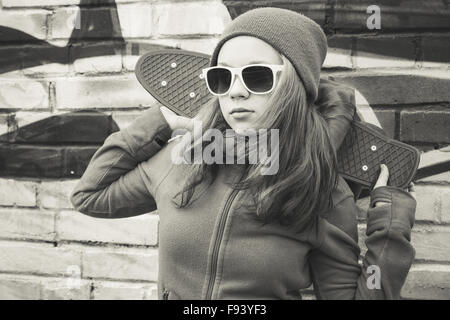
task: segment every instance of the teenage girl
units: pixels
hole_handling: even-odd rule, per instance
[[[158,293],[160,299],[302,299],[299,291],[313,284],[317,299],[394,299],[400,297],[400,291],[414,258],[414,250],[409,241],[416,207],[414,193],[387,185],[388,175],[387,167],[382,165],[378,181],[370,195],[370,207],[367,214],[367,250],[362,266],[357,262],[360,254],[357,230],[357,209],[352,191],[337,171],[335,152],[347,130],[336,131],[329,127],[314,103],[318,99],[320,72],[327,50],[327,40],[321,28],[311,19],[290,10],[274,8],[259,8],[242,14],[227,26],[211,57],[210,67],[204,70],[205,82],[215,99],[203,107],[195,120],[178,116],[166,108],[153,107],[145,111],[128,127],[109,136],[94,156],[71,196],[74,207],[82,213],[99,218],[119,218],[140,215],[158,209],[159,219],[159,264]],[[191,131],[195,123],[201,123],[203,130],[215,129],[224,134],[224,138],[211,141],[192,139],[183,155],[188,158],[196,145],[223,144],[226,152],[230,141],[252,129],[276,129],[279,141],[269,156],[278,155],[278,171],[274,174],[260,174],[265,163],[236,163],[174,162],[174,156],[184,139],[169,139],[178,128]],[[242,157],[247,160],[250,148],[246,148]],[[225,135],[231,128],[235,135]]]

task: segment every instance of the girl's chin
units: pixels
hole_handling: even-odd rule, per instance
[[[241,134],[242,134],[249,130],[257,130],[257,128],[251,122],[245,123],[239,122],[241,123],[235,124],[237,123],[232,123],[231,127],[236,133]]]
[[[255,125],[254,120],[249,117],[241,117],[243,118],[236,117],[235,119],[232,115],[228,117],[227,121],[229,125],[233,130],[241,129],[256,129]]]

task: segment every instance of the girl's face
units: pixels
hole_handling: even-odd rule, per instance
[[[237,75],[228,94],[218,97],[221,110],[224,118],[230,127],[235,130],[248,129],[259,129],[258,120],[268,107],[268,101],[271,95],[275,92],[275,88],[269,94],[254,94],[248,91],[242,83]],[[282,57],[273,47],[262,40],[251,36],[238,36],[231,39],[224,43],[219,53],[217,61],[218,66],[239,67],[257,63],[283,65]],[[276,86],[278,86],[280,75],[278,73]]]

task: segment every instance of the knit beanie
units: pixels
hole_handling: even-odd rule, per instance
[[[210,66],[216,66],[219,52],[224,43],[231,38],[243,35],[253,36],[265,41],[285,56],[292,63],[304,85],[309,100],[313,102],[317,99],[321,68],[325,58],[327,50],[327,39],[321,27],[315,22],[309,18],[299,13],[287,9],[268,7],[254,9],[248,11],[234,19],[225,29],[214,50],[210,62]]]

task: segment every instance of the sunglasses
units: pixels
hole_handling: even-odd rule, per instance
[[[283,69],[283,65],[257,64],[253,64],[235,68],[222,66],[216,66],[203,69],[203,73],[202,74],[206,82],[208,89],[213,95],[220,96],[228,94],[234,82],[236,74],[238,76],[246,89],[253,94],[269,94],[274,88],[276,83],[277,73]]]

